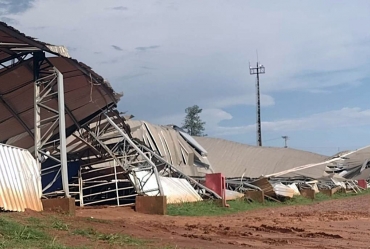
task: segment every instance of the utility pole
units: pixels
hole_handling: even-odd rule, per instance
[[[257,76],[256,86],[257,104],[257,112],[256,116],[257,120],[256,127],[257,125],[257,144],[258,146],[262,146],[261,122],[260,107],[260,95],[259,78],[259,74],[264,74],[265,72],[265,67],[258,62],[258,57],[257,60],[256,67],[249,67],[250,71],[251,76],[252,75],[256,74]]]
[[[285,144],[284,148],[287,148],[287,140],[290,138],[287,136],[283,136],[281,137],[285,140]]]

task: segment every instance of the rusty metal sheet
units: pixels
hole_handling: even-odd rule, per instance
[[[257,180],[250,183],[250,184],[258,187],[263,190],[264,194],[268,196],[275,196],[275,192],[272,185],[271,184],[268,180],[267,178],[261,178]]]
[[[42,193],[41,178],[39,170],[35,160],[28,150],[2,144],[0,144],[0,209],[8,211],[23,211],[27,208],[37,211],[42,211],[41,197]]]

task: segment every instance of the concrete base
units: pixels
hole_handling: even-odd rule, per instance
[[[260,203],[264,203],[264,195],[263,191],[256,191],[252,190],[248,190],[244,192],[245,196],[245,198],[252,199],[250,200],[256,201]]]
[[[315,199],[315,190],[311,189],[301,189],[300,192],[302,196],[312,200]]]
[[[329,196],[330,197],[332,197],[336,192],[341,191],[342,188],[340,187],[335,187],[337,188],[329,189],[322,189],[321,188],[320,193],[322,193]]]
[[[166,196],[136,196],[135,207],[135,211],[140,213],[151,214],[166,215],[167,211],[167,201]]]
[[[322,189],[318,191],[321,191],[319,192],[326,195],[330,197],[332,197],[333,193],[333,190],[331,189]]]
[[[75,216],[75,199],[73,198],[53,198],[51,199],[42,199],[43,209],[45,211],[51,211],[58,212]]]

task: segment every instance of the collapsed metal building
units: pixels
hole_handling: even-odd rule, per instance
[[[115,92],[108,82],[86,65],[70,57],[66,48],[38,41],[1,22],[0,31],[0,143],[15,146],[26,149],[34,155],[42,178],[42,191],[45,198],[60,196],[75,197],[78,204],[87,205],[110,202],[115,205],[124,205],[132,203],[136,194],[164,195],[160,177],[180,178],[185,185],[193,187],[199,196],[206,198],[220,198],[217,194],[183,173],[145,145],[132,139],[130,128],[115,107],[123,94]]]
[[[32,154],[41,177],[43,198],[64,197],[75,197],[77,205],[111,204],[120,206],[133,204],[137,195],[166,195],[169,202],[193,201],[222,198],[218,194],[203,185],[205,174],[220,172],[227,176],[226,183],[228,191],[263,190],[259,184],[267,181],[265,177],[289,184],[302,177],[309,180],[320,178],[326,172],[344,172],[341,176],[367,178],[369,174],[368,160],[370,153],[368,149],[361,150],[360,157],[351,154],[352,160],[344,159],[349,166],[329,165],[343,157],[326,160],[326,157],[312,153],[282,148],[259,148],[211,138],[193,138],[176,126],[157,126],[144,121],[126,120],[116,108],[122,94],[115,92],[108,82],[86,65],[70,57],[65,47],[48,44],[27,36],[4,23],[0,23],[0,144],[26,149]],[[1,178],[10,184],[13,180],[4,173]],[[2,172],[12,165],[1,165]],[[227,192],[232,196],[239,196],[232,192]],[[22,211],[25,206],[15,208]],[[34,193],[40,192],[36,187]]]

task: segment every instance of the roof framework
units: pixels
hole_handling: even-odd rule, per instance
[[[86,65],[71,58],[65,48],[38,41],[31,37],[25,35],[4,23],[0,21],[0,143],[4,143],[27,149],[34,154],[39,166],[42,177],[53,174],[53,178],[43,191],[51,187],[61,175],[63,187],[61,193],[68,198],[72,194],[79,194],[80,204],[84,204],[84,183],[90,182],[88,188],[95,188],[102,185],[101,181],[97,183],[96,177],[85,179],[81,176],[83,169],[89,168],[89,174],[92,166],[109,161],[114,163],[100,169],[115,173],[97,176],[115,181],[116,185],[114,189],[106,192],[114,191],[116,195],[117,205],[120,205],[121,191],[127,188],[120,188],[118,184],[118,176],[130,179],[137,194],[145,194],[154,191],[155,195],[164,195],[159,178],[158,170],[162,175],[179,177],[185,179],[201,192],[213,198],[220,198],[217,194],[201,185],[158,157],[155,153],[144,146],[139,145],[131,139],[129,127],[116,109],[116,105],[122,95],[115,92],[105,80]],[[68,169],[67,162],[79,161],[81,165],[79,176],[79,191],[70,193],[71,184],[68,178]],[[147,185],[151,176],[155,177],[156,185],[148,190]],[[46,160],[55,161],[52,165],[42,169],[40,165]],[[148,173],[145,179],[139,179],[136,174],[143,171]],[[114,129],[114,141],[106,134],[111,134]],[[89,199],[98,194],[88,194]]]

